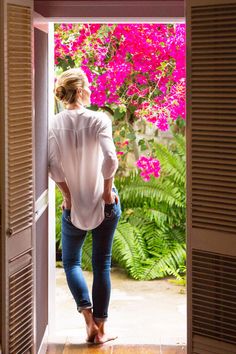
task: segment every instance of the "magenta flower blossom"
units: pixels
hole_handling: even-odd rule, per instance
[[[59,65],[59,59],[67,61],[65,56],[69,56],[86,71],[93,88],[92,103],[99,106],[115,104],[119,105],[128,102],[140,110],[142,103],[139,98],[146,99],[150,106],[149,113],[139,111],[139,117],[143,117],[160,129],[166,130],[168,125],[163,123],[163,119],[158,119],[161,108],[165,107],[169,110],[171,119],[175,120],[179,115],[185,120],[185,99],[183,91],[179,90],[180,85],[184,88],[185,68],[185,24],[176,24],[171,27],[165,24],[110,24],[106,25],[100,24],[60,24],[55,33],[55,64]],[[172,86],[176,86],[176,90],[172,87],[168,94],[166,85],[173,81]],[[153,113],[153,101],[158,105]],[[104,26],[111,29],[102,33]],[[154,87],[158,89],[160,93],[155,92]]]
[[[155,23],[143,24],[59,24],[55,25],[55,64],[65,70],[71,66],[79,66],[86,72],[91,87],[91,104],[102,108],[114,113],[114,125],[118,127],[116,145],[118,149],[117,156],[124,162],[128,152],[133,150],[126,137],[132,142],[134,134],[125,127],[125,134],[119,136],[119,130],[122,119],[132,127],[136,119],[144,119],[161,131],[167,131],[172,123],[178,118],[186,119],[186,109],[185,105],[186,97],[186,69],[185,24],[159,24]],[[153,157],[141,156],[135,165],[141,170],[140,175],[145,181],[149,181],[151,176],[158,178],[160,174],[160,162]],[[123,111],[126,115],[122,116]]]
[[[158,128],[162,131],[167,131],[169,128],[168,121],[167,123],[167,118],[164,114],[160,114],[156,122],[155,123]]]
[[[156,178],[160,177],[160,171],[161,167],[160,166],[160,162],[156,159],[152,157],[145,157],[143,154],[135,164],[136,164],[137,167],[141,169],[141,171],[140,175],[143,179],[144,181],[148,181],[150,180],[150,176],[152,175]]]

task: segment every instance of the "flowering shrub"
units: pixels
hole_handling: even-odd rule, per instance
[[[149,181],[150,179],[150,175],[152,175],[157,178],[158,177],[160,176],[160,163],[158,160],[151,157],[149,157],[141,156],[137,162],[136,163],[137,167],[139,167],[142,171],[140,175],[144,180],[145,181]]]
[[[114,126],[114,138],[119,159],[125,162],[128,152],[134,152],[137,161],[136,165],[142,170],[141,176],[146,182],[151,174],[159,178],[160,167],[154,156],[140,157],[140,152],[136,140],[135,122],[140,120],[150,123],[157,129],[161,131],[167,131],[170,125],[175,123],[177,119],[185,119],[185,25],[181,24],[55,24],[55,62],[57,71],[60,72],[71,67],[81,67],[86,73],[91,84],[91,97],[92,109],[102,108],[112,114]],[[152,142],[150,141],[141,145],[141,151],[148,150],[147,155],[153,154]]]

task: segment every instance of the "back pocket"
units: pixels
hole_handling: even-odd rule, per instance
[[[117,206],[115,202],[111,204],[105,204],[104,212],[105,214],[105,218],[108,219],[112,219],[116,217],[116,210]]]

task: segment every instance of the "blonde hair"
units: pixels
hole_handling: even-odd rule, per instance
[[[77,90],[79,89],[83,89],[87,84],[88,86],[88,80],[86,75],[84,71],[80,68],[72,68],[62,73],[57,79],[54,91],[55,95],[56,98],[61,101],[65,104],[71,104],[76,102],[77,98]]]

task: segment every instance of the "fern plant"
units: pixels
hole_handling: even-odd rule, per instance
[[[186,265],[185,212],[186,207],[185,194],[186,182],[185,171],[185,138],[181,135],[173,133],[173,139],[169,147],[162,144],[155,144],[155,156],[159,159],[161,166],[161,177],[158,179],[153,178],[148,182],[143,181],[135,170],[130,176],[116,179],[116,185],[119,191],[123,212],[115,236],[113,248],[113,256],[115,260],[120,266],[125,267],[129,275],[136,279],[150,280],[164,277],[168,275],[172,275],[179,279],[185,279]]]

